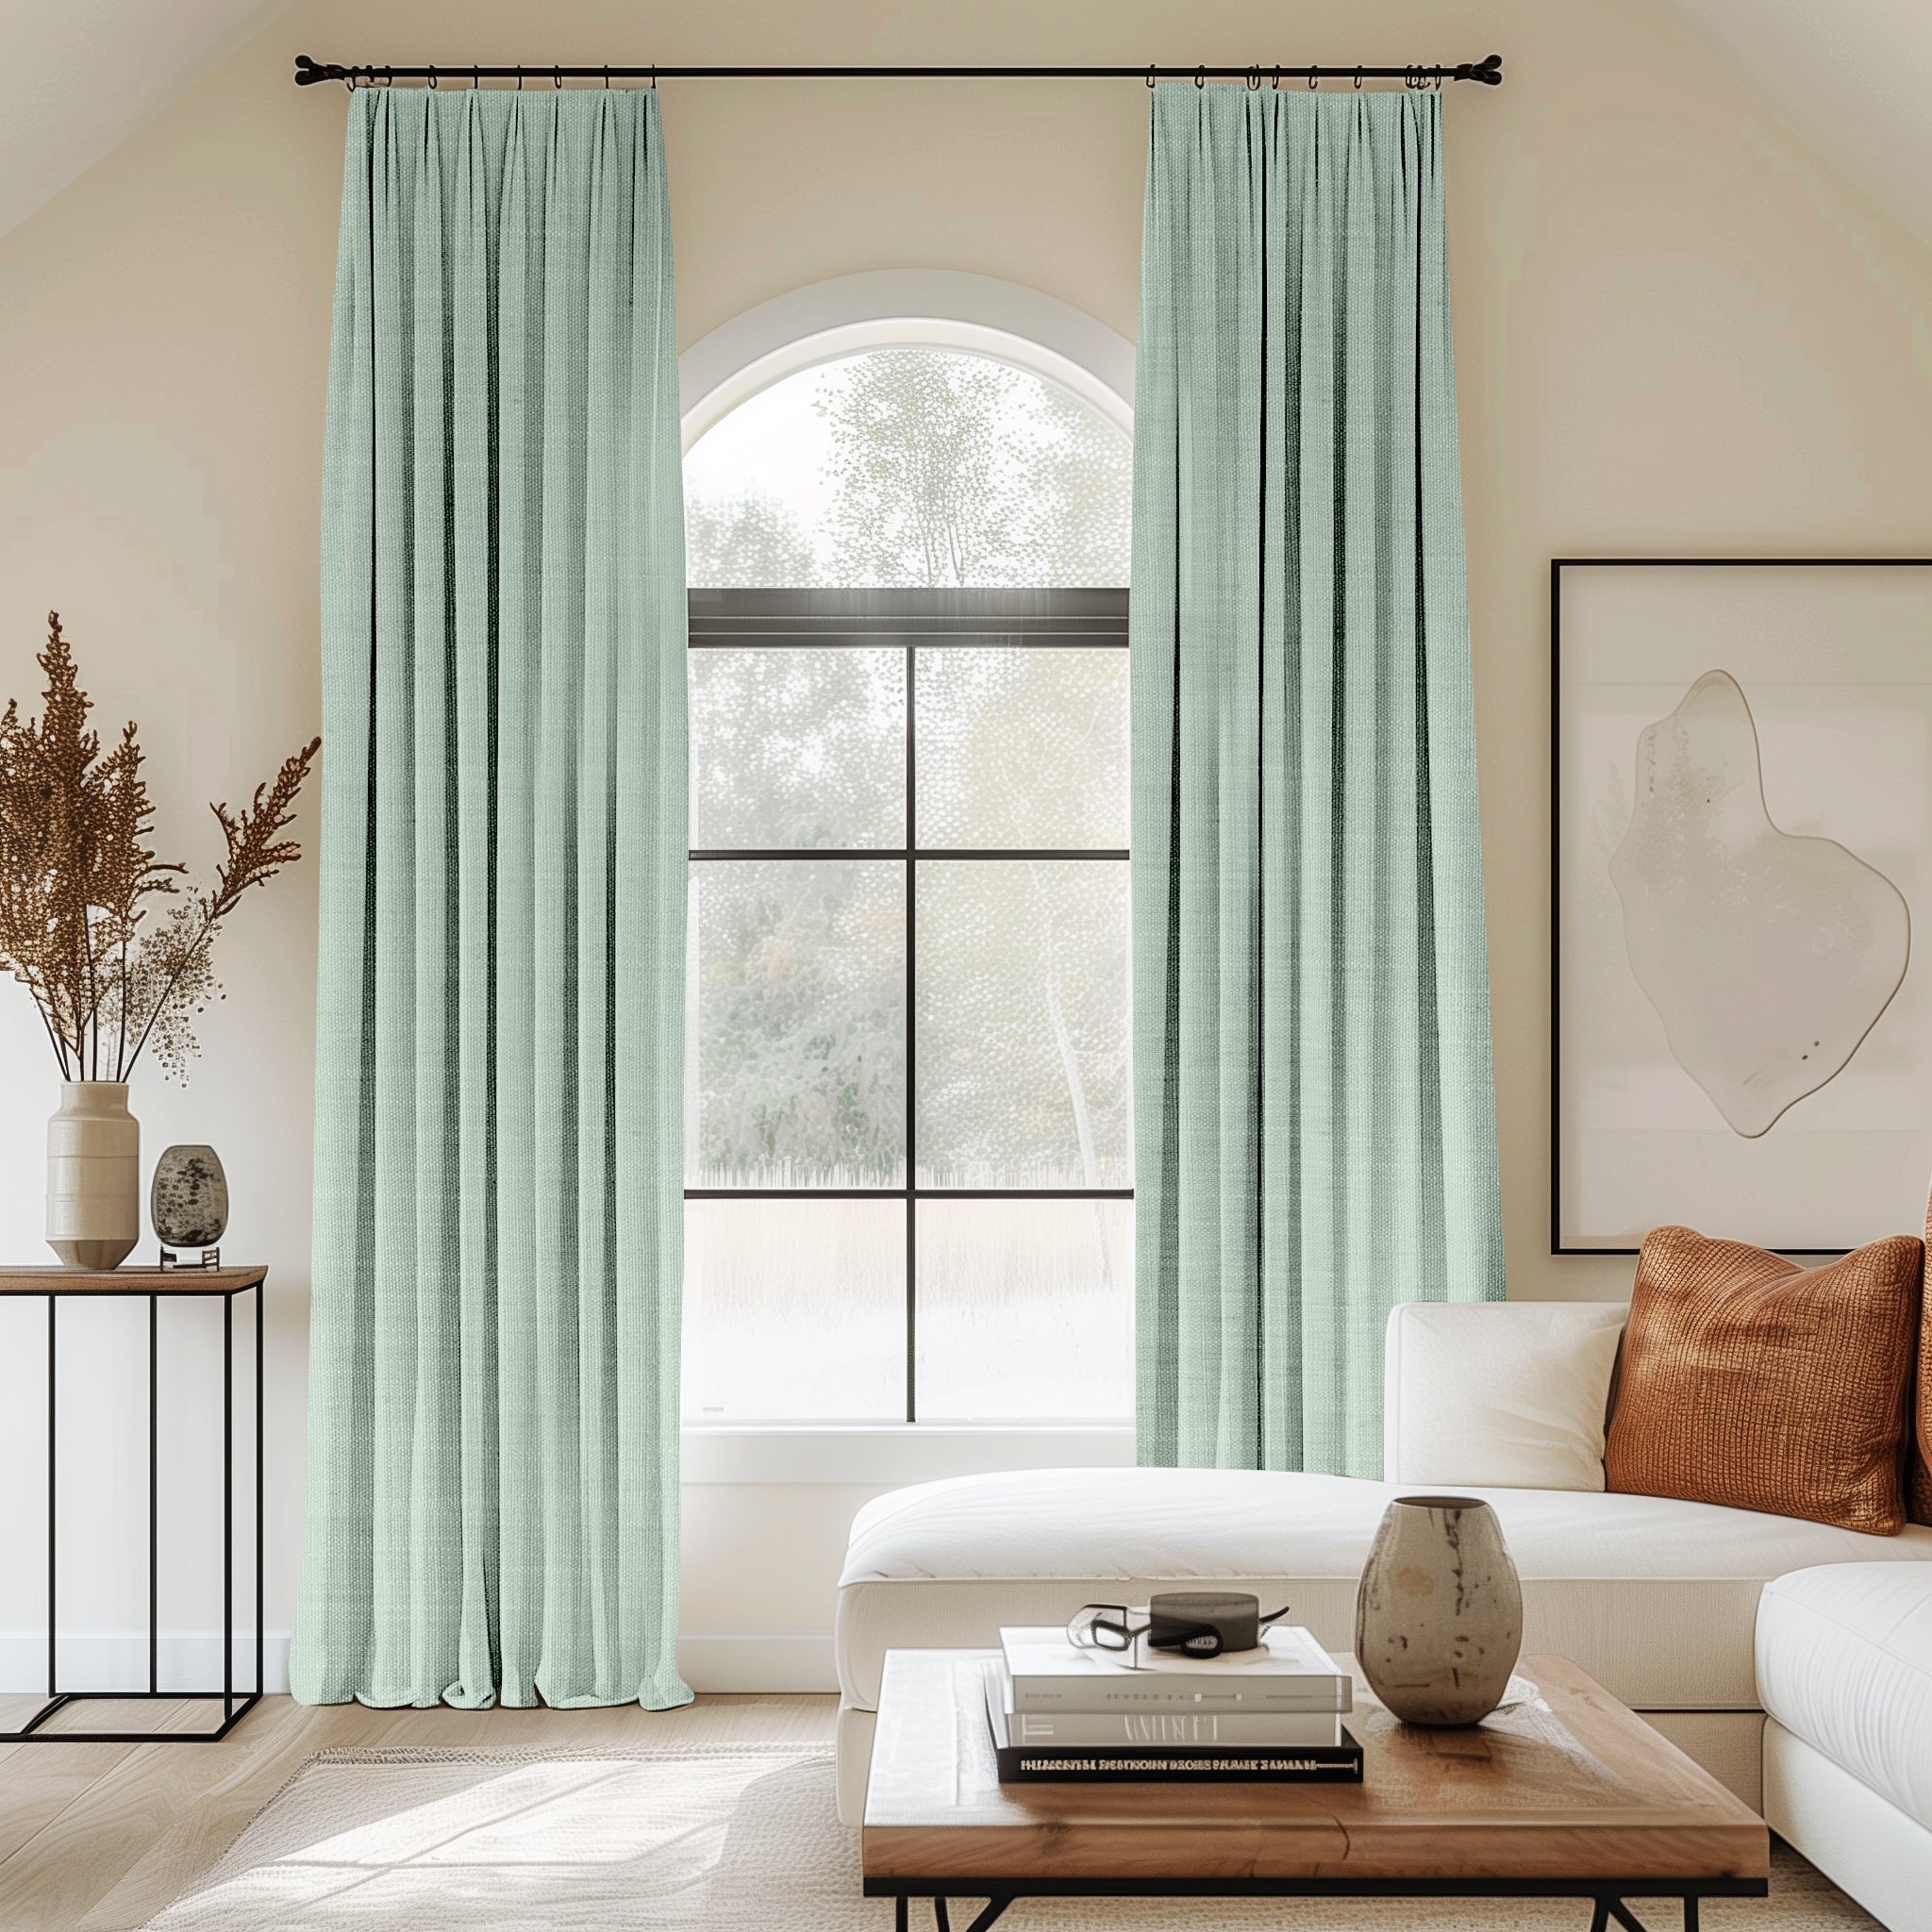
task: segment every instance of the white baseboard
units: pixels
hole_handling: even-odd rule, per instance
[[[681,1634],[677,1645],[677,1666],[686,1682],[697,1692],[837,1692],[838,1685],[832,1638],[829,1633],[761,1633],[741,1635]]]
[[[827,1633],[777,1633],[772,1634],[680,1636],[677,1647],[679,1672],[695,1690],[718,1692],[819,1692],[838,1690],[831,1636]],[[63,1634],[58,1646],[59,1684],[63,1690],[145,1689],[148,1665],[146,1631],[82,1631]],[[163,1632],[158,1642],[159,1681],[162,1687],[219,1688],[222,1678],[220,1632]],[[46,1641],[41,1632],[0,1630],[0,1693],[42,1693],[46,1686]],[[266,1690],[273,1694],[287,1693],[290,1633],[271,1630],[265,1638]],[[235,1642],[234,1682],[254,1688],[254,1643],[252,1631]]]
[[[143,1629],[62,1633],[58,1647],[58,1683],[62,1690],[145,1690],[148,1677],[148,1638]],[[157,1645],[159,1687],[219,1691],[222,1682],[222,1634],[218,1631],[163,1631]],[[36,1631],[0,1630],[0,1693],[44,1693],[47,1680],[45,1634]],[[287,1692],[290,1632],[270,1630],[265,1633],[266,1691]],[[255,1688],[255,1646],[253,1632],[236,1635],[232,1680],[237,1687]]]

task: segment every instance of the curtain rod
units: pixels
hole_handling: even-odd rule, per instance
[[[1138,78],[1151,87],[1158,80],[1244,80],[1250,90],[1297,79],[1314,90],[1324,80],[1360,85],[1364,79],[1401,79],[1408,89],[1439,89],[1444,81],[1472,81],[1494,88],[1502,83],[1502,56],[1492,53],[1481,61],[1397,67],[1355,65],[1297,67],[1272,65],[1170,67],[1077,66],[967,67],[963,66],[482,66],[467,63],[416,67],[321,62],[298,54],[293,77],[297,87],[338,81],[349,87],[388,85],[397,80],[478,85],[483,79],[548,82],[560,89],[566,80],[657,82],[661,79],[760,78],[810,79],[879,78]]]

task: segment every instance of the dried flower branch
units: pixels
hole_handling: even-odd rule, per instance
[[[241,814],[215,804],[227,850],[211,890],[171,905],[164,919],[148,924],[149,900],[175,894],[185,865],[159,860],[146,841],[154,824],[134,723],[104,757],[57,612],[49,614],[48,645],[38,660],[47,677],[41,719],[24,719],[11,700],[0,717],[0,967],[28,987],[65,1078],[124,1080],[151,1042],[166,1072],[183,1077],[195,1050],[191,1020],[219,992],[209,962],[212,941],[242,895],[300,858],[298,845],[275,838],[292,820],[294,803],[321,743],[316,739],[289,759]]]

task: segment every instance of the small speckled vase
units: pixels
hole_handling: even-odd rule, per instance
[[[1395,1499],[1385,1513],[1363,1573],[1357,1603],[1356,1654],[1363,1677],[1390,1711],[1405,1723],[1432,1727],[1472,1726],[1501,1703],[1522,1646],[1522,1598],[1519,1579],[1492,1508],[1484,1501],[1468,1497],[1423,1495]]]
[[[151,1184],[150,1215],[157,1236],[166,1249],[208,1249],[219,1241],[225,1230],[229,1208],[225,1170],[213,1147],[203,1144],[176,1144],[165,1149],[158,1160]]]

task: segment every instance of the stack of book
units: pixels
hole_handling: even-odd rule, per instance
[[[1257,1649],[1206,1659],[1140,1648],[1130,1656],[1077,1647],[1058,1628],[1003,1628],[1001,1659],[987,1674],[988,1713],[1002,1781],[1101,1780],[1360,1781],[1362,1750],[1341,1722],[1352,1707],[1352,1680],[1304,1627],[1276,1625]]]

